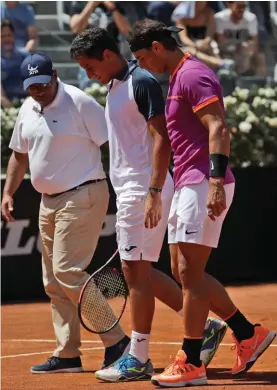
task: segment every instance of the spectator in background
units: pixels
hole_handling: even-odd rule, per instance
[[[38,42],[38,32],[36,24],[34,11],[32,7],[28,4],[15,1],[2,1],[1,4],[1,20],[10,20],[14,28],[15,44],[16,47],[24,48],[27,52],[32,52],[36,49]]]
[[[70,26],[73,33],[78,33],[87,28],[96,27],[102,28],[108,31],[113,36],[118,38],[121,33],[121,37],[126,37],[129,33],[131,29],[131,25],[125,16],[120,3],[124,3],[125,2],[102,1],[74,1],[72,3],[70,12],[71,20]],[[87,74],[81,67],[79,70],[78,76],[79,88],[84,89],[91,84],[92,80],[88,79]],[[131,57],[129,46],[126,44],[127,49],[130,56]]]
[[[171,16],[175,8],[180,2],[176,1],[177,2],[171,1],[149,1],[147,7],[147,12],[148,16],[150,19],[160,21],[169,26],[172,24],[171,21]]]
[[[249,11],[250,11],[256,15],[258,21],[259,33],[259,43],[265,44],[268,38],[269,34],[273,33],[272,32],[272,26],[270,20],[270,1],[249,1],[248,3]]]
[[[234,63],[225,61],[220,58],[217,44],[214,40],[215,30],[214,14],[207,1],[196,1],[190,2],[186,1],[181,3],[174,11],[172,15],[172,20],[177,24],[175,25],[183,30],[179,34],[179,38],[185,49],[187,51],[210,67],[216,71],[223,67],[228,67]]]
[[[242,1],[234,1],[228,2],[229,8],[220,12],[215,15],[216,35],[216,39],[219,46],[221,57],[230,57],[234,58],[237,66],[237,72],[242,75],[255,74],[261,76],[266,76],[266,63],[264,53],[259,52],[258,31],[258,23],[256,15],[246,9],[246,2]]]
[[[27,95],[24,91],[20,74],[20,68],[23,61],[29,54],[23,49],[15,47],[14,29],[12,23],[7,20],[2,20],[1,23],[1,106],[4,108],[9,108],[13,107],[12,99],[17,98],[23,98]]]

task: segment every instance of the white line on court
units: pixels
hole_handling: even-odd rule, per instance
[[[0,357],[1,359],[8,358],[24,357],[36,355],[41,355],[46,354],[53,353],[53,349],[52,351],[37,352],[31,353],[20,354],[14,355],[10,355],[2,356]],[[96,347],[94,348],[86,348],[80,349],[81,351],[98,350],[104,349],[104,347]]]
[[[2,342],[19,342],[26,343],[24,342],[37,343],[56,343],[56,340],[52,339],[4,339],[6,340],[2,340]],[[172,342],[154,341],[149,343],[152,345],[180,345],[180,342]],[[82,340],[82,344],[88,343],[97,344],[101,344],[102,342],[103,341],[91,340]],[[231,343],[221,343],[220,346],[227,347],[233,346],[235,344]],[[277,344],[271,344],[270,347],[277,347]]]
[[[41,339],[5,339],[7,340],[2,340],[2,342],[17,342],[28,343],[26,342],[35,343],[55,343],[56,341],[57,340]],[[37,352],[21,354],[1,356],[0,359],[8,358],[23,357],[35,355],[41,355],[51,353],[54,351],[45,351],[43,352]],[[162,342],[159,341],[155,342],[150,342],[151,345],[180,345],[180,342]],[[93,347],[91,348],[82,348],[79,350],[83,351],[100,350],[105,348],[103,347]],[[90,343],[94,344],[103,343],[100,341],[83,340],[82,343]],[[225,347],[230,347],[234,345],[235,344],[229,343],[221,343],[220,346]],[[270,347],[277,347],[277,344],[271,344]]]

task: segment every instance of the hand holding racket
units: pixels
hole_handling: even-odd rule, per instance
[[[108,266],[117,254],[118,253],[118,249],[112,256],[102,267],[92,274],[82,288],[79,299],[78,308],[78,313],[82,326],[87,330],[93,333],[100,334],[108,332],[116,326],[120,320],[122,316],[126,306],[128,294],[128,288],[122,272]]]

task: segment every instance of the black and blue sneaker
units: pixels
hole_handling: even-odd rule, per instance
[[[216,318],[209,317],[207,321],[208,321],[208,326],[206,330],[205,328],[203,342],[201,350],[201,354],[200,357],[206,367],[208,366],[215,355],[218,348],[224,337],[227,330],[228,326],[224,321]]]
[[[134,381],[143,380],[150,380],[154,372],[153,366],[150,360],[149,360],[144,364],[140,362],[137,358],[129,354],[126,354],[120,358],[117,362],[108,368],[100,370],[95,373],[96,378],[103,381],[108,382]]]
[[[31,367],[31,373],[38,374],[62,373],[76,373],[83,372],[82,363],[80,357],[70,358],[63,358],[52,356],[52,357],[48,359],[46,363],[39,365],[38,365]]]
[[[126,336],[116,344],[112,346],[105,349],[104,361],[102,365],[101,366],[101,370],[107,368],[113,364],[123,356],[127,354],[129,352],[131,344],[130,341],[130,337]]]

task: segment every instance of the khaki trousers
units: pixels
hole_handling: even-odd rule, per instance
[[[43,281],[46,293],[51,298],[52,317],[57,346],[53,355],[65,358],[70,358],[80,356],[79,346],[81,346],[80,327],[77,311],[78,298],[82,287],[90,275],[84,271],[90,263],[96,248],[108,208],[109,196],[107,181],[96,182],[54,197],[44,194],[41,201],[39,219],[39,225],[42,243],[42,259]],[[119,325],[109,332],[100,336],[106,348],[113,345],[122,339],[125,335]]]

